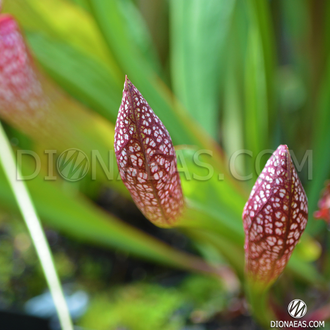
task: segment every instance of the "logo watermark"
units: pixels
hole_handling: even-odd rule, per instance
[[[64,179],[71,182],[78,181],[85,177],[89,170],[89,160],[86,154],[82,151],[78,149],[72,148],[66,150],[62,152],[57,160],[57,168],[58,172],[62,177]]]
[[[16,156],[18,168],[22,167],[27,159],[30,164],[29,171],[20,179],[24,181],[31,180],[40,174],[42,169],[48,170],[44,175],[44,181],[53,181],[57,179],[57,174],[65,180],[73,182],[78,181],[89,175],[92,181],[97,180],[100,174],[109,181],[120,180],[114,150],[110,150],[106,153],[101,154],[98,150],[92,150],[88,153],[76,148],[70,148],[60,153],[56,150],[45,150],[42,155],[30,150],[17,150]],[[226,160],[218,166],[219,160],[212,159],[214,155],[212,150],[202,149],[179,149],[176,153],[179,174],[187,181],[206,181],[213,180],[222,181],[229,178],[240,182],[244,181],[255,180],[261,172],[267,157],[270,157],[274,150],[266,149],[255,155],[251,151],[244,149],[238,150],[234,153]],[[312,150],[306,150],[299,161],[293,151],[290,151],[291,156],[298,173],[303,172],[307,180],[312,180],[313,176],[313,154]],[[241,169],[242,159],[250,170],[244,173],[244,168]],[[131,167],[130,170],[139,172],[142,169]],[[222,172],[219,172],[219,167],[223,168]],[[42,165],[42,161],[47,163]],[[128,159],[131,155],[127,154]]]
[[[301,318],[306,315],[307,311],[307,306],[305,302],[299,299],[295,299],[291,301],[288,306],[288,312],[291,317],[296,318],[296,319]]]
[[[325,328],[325,321],[315,320],[308,319],[298,320],[304,317],[307,313],[307,304],[303,300],[299,299],[294,299],[289,303],[287,307],[287,311],[290,316],[296,320],[282,320],[270,321],[270,328],[276,328],[278,329],[282,328],[286,329],[291,328],[304,328],[308,329],[313,328]]]

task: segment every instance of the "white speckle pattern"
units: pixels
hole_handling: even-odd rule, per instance
[[[77,140],[73,131],[67,123],[66,112],[75,113],[80,110],[81,106],[77,107],[75,102],[69,98],[60,90],[36,68],[32,57],[16,22],[14,18],[7,14],[2,14],[0,17],[0,114],[1,118],[34,139],[47,141],[47,144],[53,147],[72,147],[72,142],[76,143]],[[81,122],[85,119],[86,113],[79,112]]]
[[[16,117],[14,116],[27,117],[36,109],[45,108],[47,102],[44,97],[41,85],[33,68],[32,62],[24,41],[15,20],[10,15],[3,15],[0,19],[0,50],[1,54],[0,59],[0,109],[4,112],[3,116]]]
[[[182,212],[184,203],[180,179],[177,169],[176,156],[169,133],[138,90],[126,77],[124,86],[122,102],[120,106],[115,129],[115,137],[114,141],[116,157],[122,180],[131,194],[134,201],[144,215],[152,222],[158,226],[165,227],[172,226],[176,221]],[[133,175],[133,171],[136,171],[137,175]]]
[[[1,118],[31,137],[35,139],[44,139],[53,143],[51,144],[68,140],[66,136],[65,124],[61,126],[61,130],[59,130],[58,111],[53,106],[50,97],[57,101],[63,96],[49,84],[46,78],[39,73],[36,69],[23,37],[14,18],[4,13],[0,18],[0,114]],[[47,92],[46,94],[42,85],[47,85]],[[63,107],[63,103],[58,106]],[[52,133],[56,130],[56,134]]]
[[[243,219],[245,234],[245,247],[246,273],[256,281],[268,284],[272,283],[283,271],[288,261],[295,246],[298,242],[307,224],[308,214],[307,198],[291,159],[287,145],[281,145],[273,154],[265,166],[252,190],[243,212]],[[253,207],[254,214],[250,211]]]

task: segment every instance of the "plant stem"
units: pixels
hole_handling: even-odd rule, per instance
[[[265,288],[248,279],[246,283],[246,292],[250,305],[252,309],[252,314],[261,325],[266,328],[269,328],[271,320],[276,320],[276,317],[272,310],[268,300],[269,287]]]
[[[24,182],[21,178],[22,177],[20,171],[16,166],[14,159],[14,155],[12,151],[7,136],[0,122],[0,162],[2,165],[17,202],[19,208],[29,231],[43,270],[57,311],[60,323],[63,330],[73,330],[73,326],[59,279],[57,275],[51,252],[40,222]]]

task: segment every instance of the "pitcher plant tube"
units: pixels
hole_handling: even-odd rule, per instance
[[[114,143],[117,162],[121,177],[125,185],[129,191],[134,201],[145,217],[158,226],[163,227],[170,227],[176,222],[182,213],[184,204],[180,178],[177,169],[177,165],[176,156],[170,135],[161,121],[155,114],[136,87],[132,84],[126,76],[125,81],[122,101],[119,111],[115,129],[115,136]]]

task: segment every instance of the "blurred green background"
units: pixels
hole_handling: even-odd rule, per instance
[[[80,290],[89,297],[74,321],[84,329],[105,330],[111,329],[146,330],[151,329],[180,330],[228,329],[232,326],[253,329],[241,291],[242,287],[228,287],[216,278],[198,274],[202,258],[212,265],[230,265],[240,280],[243,273],[243,231],[241,212],[259,171],[255,164],[262,168],[270,154],[279,144],[287,144],[301,166],[299,173],[309,199],[310,217],[307,230],[278,286],[289,293],[279,294],[277,298],[282,302],[298,291],[311,306],[317,305],[310,293],[315,282],[330,278],[330,269],[328,261],[329,235],[325,223],[313,219],[320,193],[330,173],[330,92],[329,39],[330,1],[308,0],[97,0],[4,0],[2,12],[12,14],[20,25],[37,66],[39,77],[49,102],[48,116],[53,125],[38,121],[38,108],[27,118],[5,116],[5,109],[0,109],[0,113],[14,150],[34,150],[41,159],[41,171],[37,178],[26,182],[44,226],[60,277],[69,295]],[[114,127],[121,99],[125,73],[140,91],[167,128],[178,151],[178,160],[183,189],[190,211],[181,228],[168,230],[157,228],[147,222],[132,202],[123,184],[117,180],[108,180],[100,164],[83,179],[74,183],[63,180],[59,174],[54,182],[45,180],[49,163],[44,150],[57,150],[53,162],[68,148],[79,148],[89,156],[96,149],[117,178],[118,172],[114,157],[108,158],[108,151],[113,149]],[[30,299],[43,293],[46,286],[31,240],[17,210],[15,201],[1,169],[0,174],[0,309],[22,311]],[[199,157],[215,169],[212,178],[204,181],[186,179],[185,173],[207,175],[209,171],[192,159],[195,150],[208,150],[213,154]],[[240,150],[251,152],[236,158],[234,172],[241,176],[252,173],[252,178],[246,181],[237,180],[230,166],[232,158]],[[31,158],[24,156],[23,173],[32,173],[34,164]],[[320,302],[325,297],[317,295]]]

